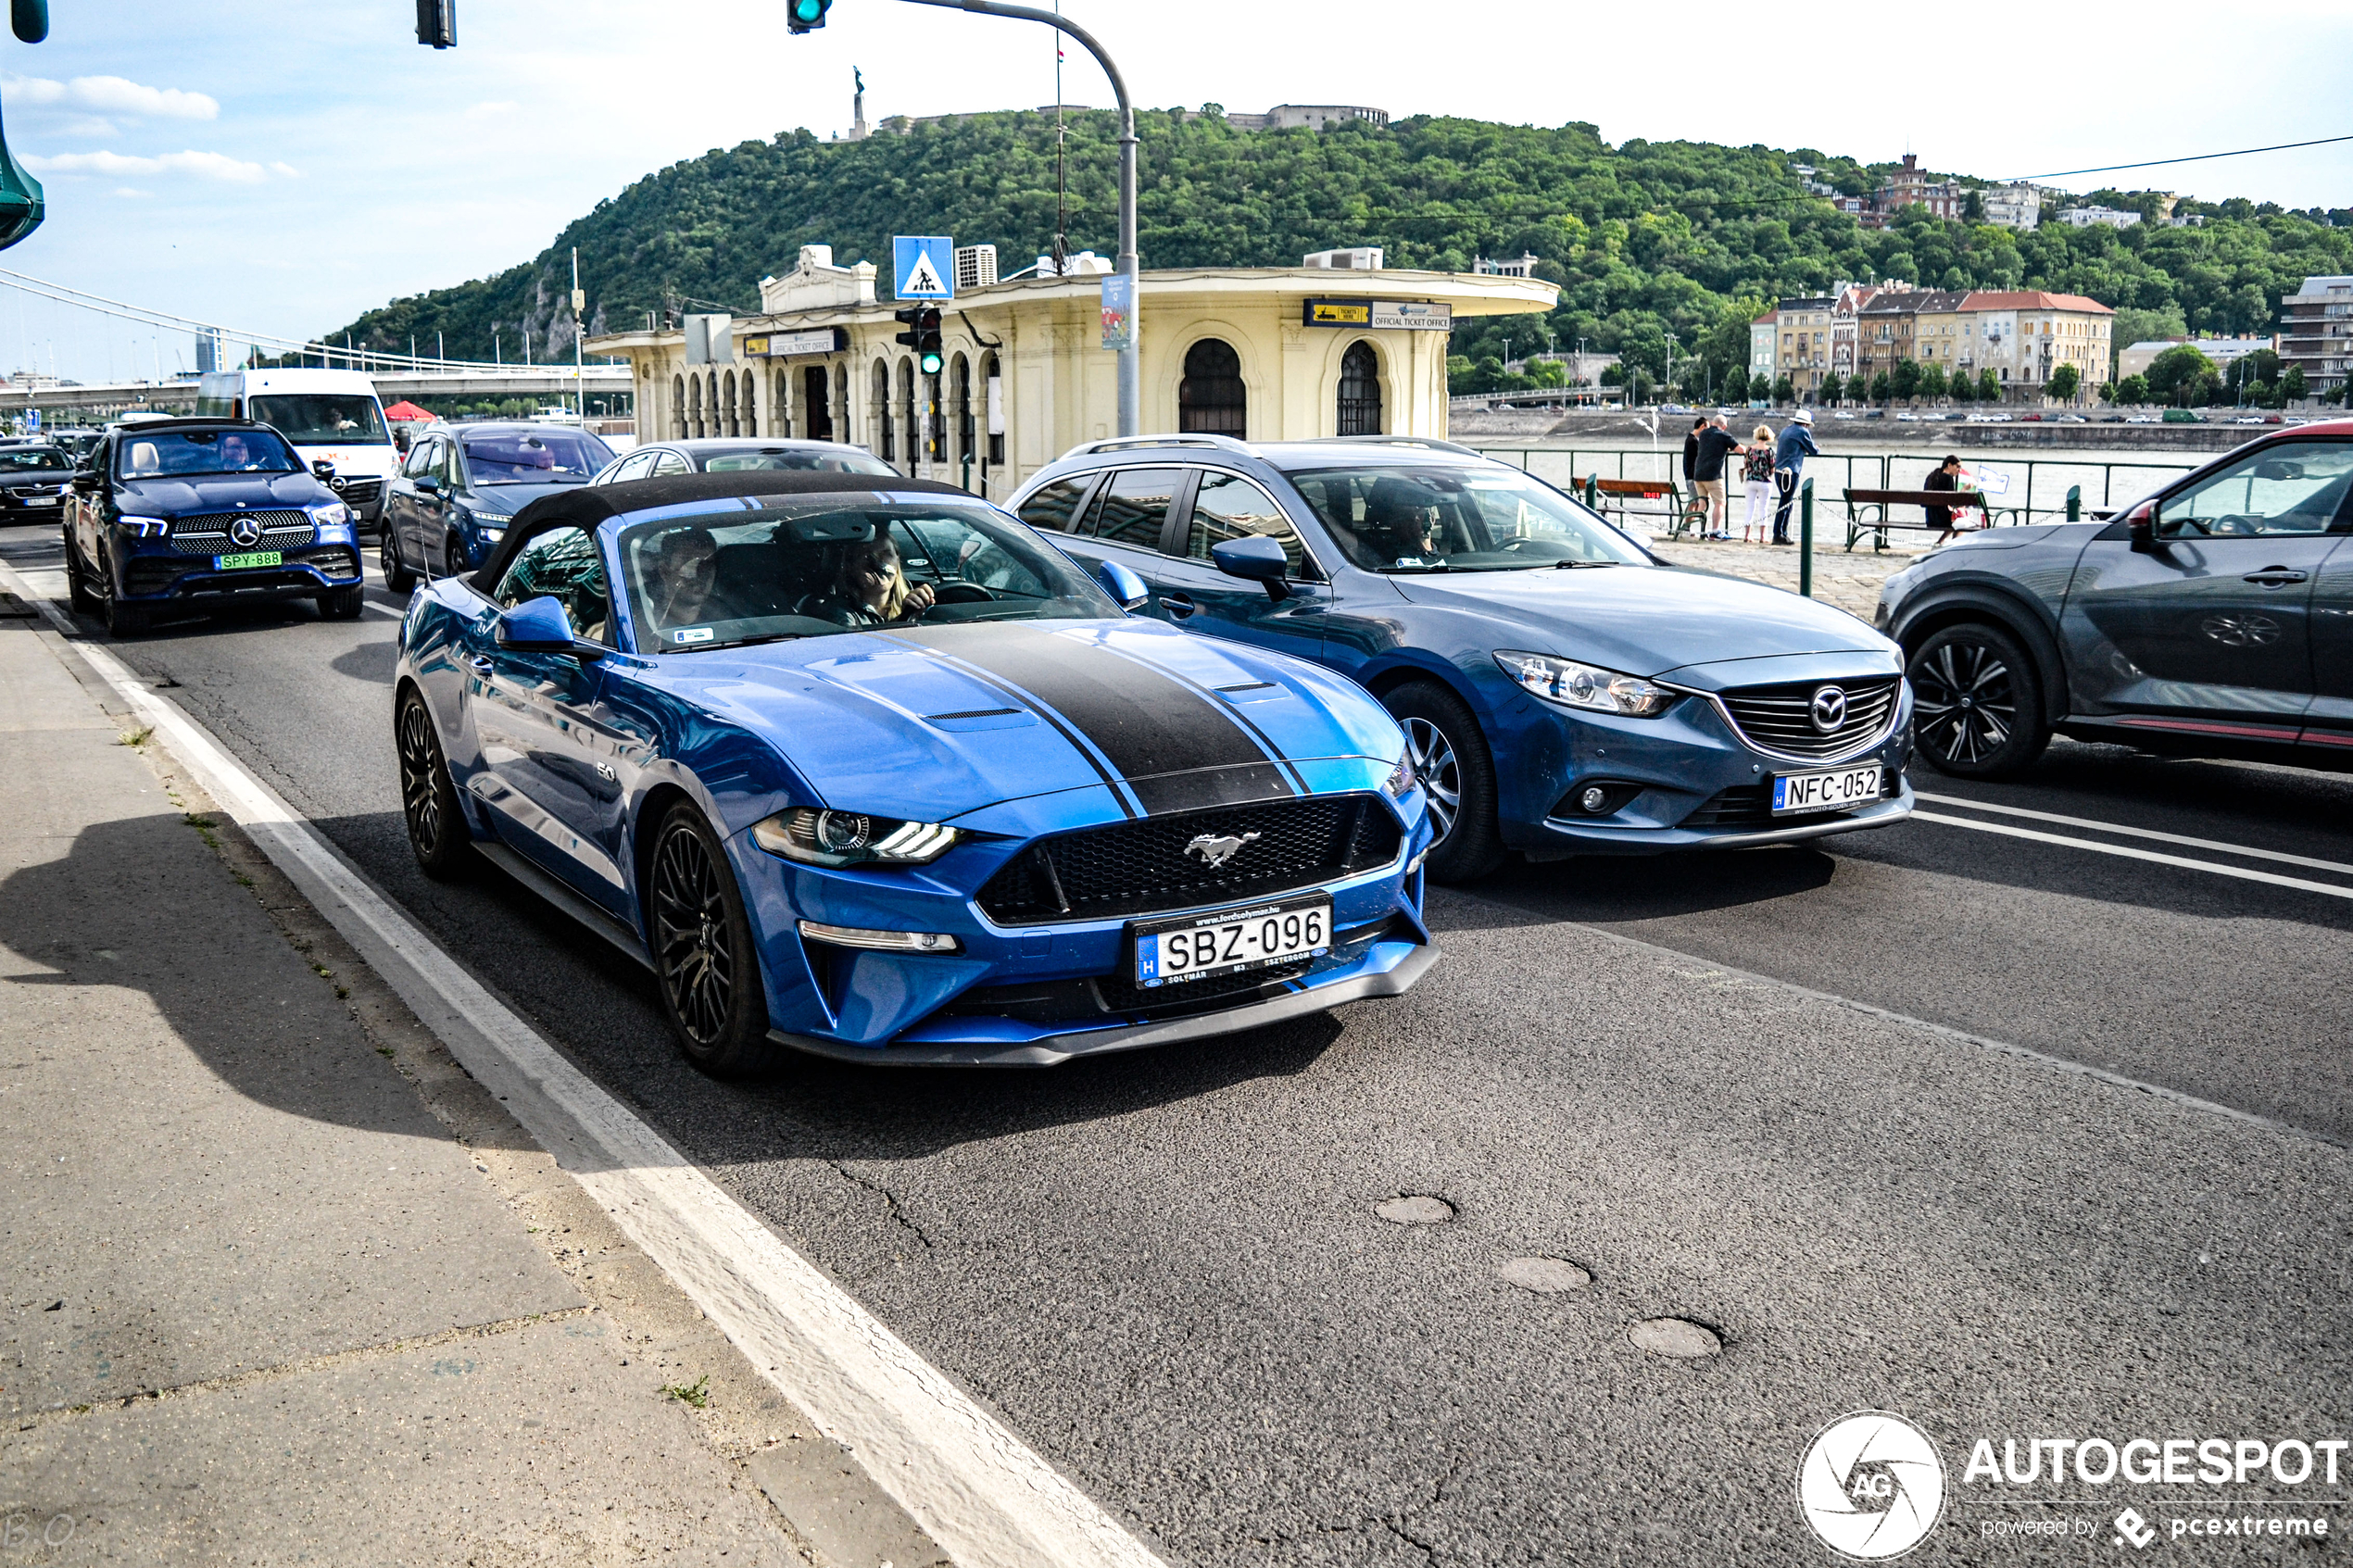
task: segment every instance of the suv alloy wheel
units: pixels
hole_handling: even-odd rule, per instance
[[[1909,657],[1907,672],[1915,696],[1914,732],[1917,747],[1938,770],[1961,778],[1996,778],[2020,771],[2040,757],[2051,737],[2031,658],[2013,635],[1987,622],[1966,622],[1936,631]]]

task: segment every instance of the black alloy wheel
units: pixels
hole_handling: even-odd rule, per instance
[[[422,872],[438,882],[459,877],[474,860],[471,834],[439,742],[433,716],[422,696],[412,687],[402,695],[395,722],[404,815],[411,848]]]
[[[355,584],[334,589],[315,596],[322,619],[332,621],[355,621],[360,618],[364,608],[364,584]]]
[[[1917,747],[1941,771],[1965,778],[1997,778],[2019,772],[2040,757],[2051,738],[2030,655],[2009,633],[1984,622],[1969,622],[1944,628],[1932,634],[1910,656],[1907,671],[1915,699],[1914,733]]]
[[[395,531],[387,515],[379,540],[379,566],[388,590],[396,594],[409,594],[414,587],[417,580],[415,574],[407,565],[400,554]]]
[[[682,800],[672,808],[658,828],[648,874],[655,965],[665,1008],[685,1055],[696,1067],[717,1077],[743,1076],[769,1066],[774,1057],[761,972],[747,914],[721,844],[694,803]]]
[[[120,641],[143,634],[150,625],[150,611],[148,606],[126,602],[118,596],[112,587],[112,574],[101,561],[100,574],[105,585],[100,608],[106,630],[110,637]]]
[[[1495,771],[1489,748],[1472,713],[1451,690],[1431,681],[1415,681],[1390,691],[1383,704],[1404,730],[1417,776],[1426,793],[1436,836],[1424,864],[1431,880],[1449,884],[1471,882],[1495,869],[1505,854],[1499,832]]]
[[[102,609],[103,601],[87,578],[79,551],[69,531],[64,541],[64,557],[70,607],[76,611],[95,615]]]
[[[466,574],[470,570],[466,562],[465,549],[462,540],[453,530],[444,541],[442,576],[455,577]]]

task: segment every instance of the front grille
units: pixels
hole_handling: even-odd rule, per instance
[[[305,573],[264,569],[212,575],[209,557],[144,555],[131,558],[124,564],[125,592],[133,596],[145,596],[170,591],[185,578],[203,573],[193,593],[235,593],[270,585],[317,588],[316,580]],[[350,547],[337,545],[284,551],[285,567],[308,566],[333,579],[347,579],[359,575],[359,558]]]
[[[376,499],[382,486],[382,480],[373,476],[342,480],[333,487],[340,499],[351,504],[366,504]]]
[[[1792,815],[1776,818],[1770,810],[1770,784],[1762,783],[1728,788],[1708,799],[1677,825],[1688,829],[1764,829],[1800,825],[1851,814],[1840,811]],[[1895,798],[1901,790],[1901,776],[1890,768],[1883,771],[1880,799]]]
[[[301,510],[268,510],[195,515],[175,520],[171,530],[171,547],[182,555],[203,556],[283,549],[310,543],[315,535],[310,517]],[[250,520],[261,524],[261,536],[252,546],[236,544],[229,537],[229,528],[240,520]]]
[[[1143,915],[1270,896],[1387,864],[1399,853],[1400,834],[1395,819],[1376,797],[1340,796],[1239,806],[1136,821],[1041,839],[1000,869],[981,890],[977,902],[991,920],[1009,925]],[[1197,836],[1239,837],[1259,835],[1215,871],[1186,851]]]
[[[1721,701],[1741,737],[1762,751],[1813,760],[1839,756],[1859,748],[1886,732],[1897,703],[1899,677],[1888,676],[1849,681],[1817,681],[1743,688],[1721,694]],[[1812,720],[1815,695],[1831,685],[1845,692],[1844,714],[1837,726],[1825,734]]]

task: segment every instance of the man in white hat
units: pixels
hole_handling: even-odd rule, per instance
[[[1773,480],[1778,499],[1772,542],[1776,546],[1793,544],[1789,534],[1790,522],[1806,458],[1818,454],[1810,433],[1813,419],[1810,409],[1799,408],[1792,422],[1782,430],[1776,444]]]

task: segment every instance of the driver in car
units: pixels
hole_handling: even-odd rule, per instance
[[[806,612],[850,628],[887,624],[918,615],[931,607],[937,598],[929,583],[910,584],[905,578],[897,546],[887,534],[849,546],[844,553],[839,575],[832,591]]]
[[[696,526],[670,532],[660,540],[655,576],[661,626],[669,628],[743,618],[740,609],[717,592],[719,546],[709,531]]]
[[[224,471],[240,471],[253,465],[255,461],[243,436],[232,432],[222,436],[220,448],[220,459]]]
[[[1428,490],[1408,481],[1385,477],[1373,486],[1366,502],[1363,532],[1367,545],[1383,559],[1399,561],[1441,559],[1444,553],[1438,505]]]

